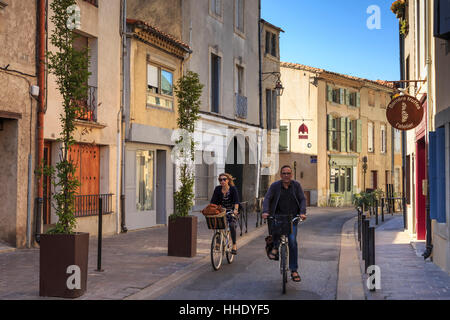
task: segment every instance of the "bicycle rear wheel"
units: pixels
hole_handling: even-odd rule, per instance
[[[223,255],[223,249],[221,233],[219,232],[215,232],[212,239],[211,246],[211,262],[214,269],[214,270],[218,270],[220,267],[222,263]]]
[[[228,232],[227,235],[225,242],[226,242],[225,253],[226,251],[226,257],[229,264],[231,264],[232,263],[234,259],[234,255],[231,253],[232,247],[233,246],[230,232]]]
[[[282,293],[284,294],[286,293],[287,273],[287,247],[286,245],[282,245],[281,247],[280,254],[280,265],[282,276]]]

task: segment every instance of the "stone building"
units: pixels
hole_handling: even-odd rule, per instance
[[[258,195],[258,178],[262,139],[262,131],[260,121],[259,84],[257,80],[260,71],[258,34],[259,30],[259,0],[234,0],[230,1],[216,0],[154,1],[128,0],[127,16],[145,21],[152,25],[157,25],[161,30],[178,38],[189,46],[194,51],[185,64],[187,70],[197,72],[204,87],[201,99],[201,117],[197,124],[196,133],[197,148],[196,161],[195,201],[198,209],[210,201],[215,186],[219,184],[217,179],[220,172],[229,172],[236,178],[235,182],[243,201],[253,201]]]
[[[70,150],[70,156],[77,166],[77,177],[81,184],[78,190],[75,203],[77,222],[76,231],[88,232],[92,235],[96,235],[98,228],[98,197],[103,199],[103,234],[113,234],[120,231],[120,219],[116,202],[117,192],[117,183],[120,183],[120,178],[117,174],[119,164],[117,158],[117,137],[120,130],[121,82],[121,22],[121,0],[78,0],[77,4],[81,11],[81,27],[73,31],[78,35],[73,47],[80,49],[89,48],[90,52],[90,65],[89,70],[91,74],[88,81],[88,98],[80,103],[83,110],[77,118],[74,136],[76,143]],[[49,74],[46,112],[44,124],[44,157],[46,164],[55,165],[59,158],[60,144],[57,140],[61,131],[59,116],[62,110],[61,97],[57,88],[54,75]],[[42,219],[42,231],[47,230],[58,220],[51,203],[51,196],[54,190],[47,178],[44,184],[44,205]],[[49,19],[52,13],[49,7],[48,23],[50,36],[54,26]],[[48,46],[49,51],[54,50],[49,41]]]
[[[173,196],[175,176],[175,165],[171,160],[171,153],[174,147],[173,134],[177,126],[178,112],[174,86],[183,72],[183,63],[190,53],[189,47],[174,37],[142,21],[127,19],[127,32],[129,36],[127,44],[125,83],[126,100],[125,105],[125,189],[125,225],[128,230],[139,229],[154,226],[158,224],[167,224],[169,215],[173,212]]]
[[[0,5],[0,59],[0,200],[0,240],[14,247],[24,247],[31,244],[31,230],[34,225],[34,207],[35,177],[34,172],[36,161],[35,151],[36,139],[36,119],[38,104],[35,96],[31,95],[31,86],[37,86],[36,64],[37,14],[36,1],[23,1],[1,0]]]
[[[281,70],[285,91],[281,98],[280,133],[280,164],[290,164],[294,172],[294,177],[301,182],[307,197],[309,205],[316,206],[339,205],[352,205],[352,195],[366,189],[387,189],[387,184],[394,184],[392,172],[400,174],[401,162],[399,157],[394,157],[400,150],[393,147],[400,144],[399,135],[395,135],[396,143],[393,137],[394,133],[386,119],[386,108],[394,91],[392,86],[382,81],[372,81],[298,64],[281,62]],[[367,157],[367,172],[363,173],[362,166],[364,157]],[[397,180],[397,191],[401,191],[400,176]]]

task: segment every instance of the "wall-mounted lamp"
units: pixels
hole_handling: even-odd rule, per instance
[[[283,92],[284,92],[284,88],[281,81],[281,73],[279,72],[266,72],[261,74],[263,74],[263,75],[267,74],[276,76],[277,78],[277,79],[274,90],[276,91],[276,95],[278,96],[282,96]],[[267,78],[263,80],[263,81],[267,79]]]

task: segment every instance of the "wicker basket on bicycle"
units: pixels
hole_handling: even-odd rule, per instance
[[[227,219],[226,218],[226,212],[225,208],[222,208],[221,206],[213,204],[209,204],[206,208],[202,210],[202,214],[204,215],[209,229],[217,230],[226,228]]]
[[[291,223],[292,217],[290,216],[284,216],[277,215],[276,217],[275,215],[275,220],[269,220],[269,226],[270,234],[273,235],[290,235],[292,232],[292,221]]]

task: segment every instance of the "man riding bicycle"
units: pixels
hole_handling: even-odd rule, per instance
[[[286,165],[281,168],[280,172],[281,180],[273,183],[270,187],[264,198],[263,207],[263,212],[262,217],[266,220],[270,215],[279,216],[286,216],[291,215],[294,217],[299,215],[301,220],[306,220],[306,199],[300,183],[292,179],[292,168],[288,165]],[[288,237],[289,245],[289,268],[291,271],[291,276],[294,282],[300,282],[301,280],[298,270],[298,255],[297,232],[298,219],[293,225],[292,232]],[[280,234],[272,234],[273,240],[273,250],[269,253],[269,258],[275,260],[278,254],[278,247],[280,239]]]

